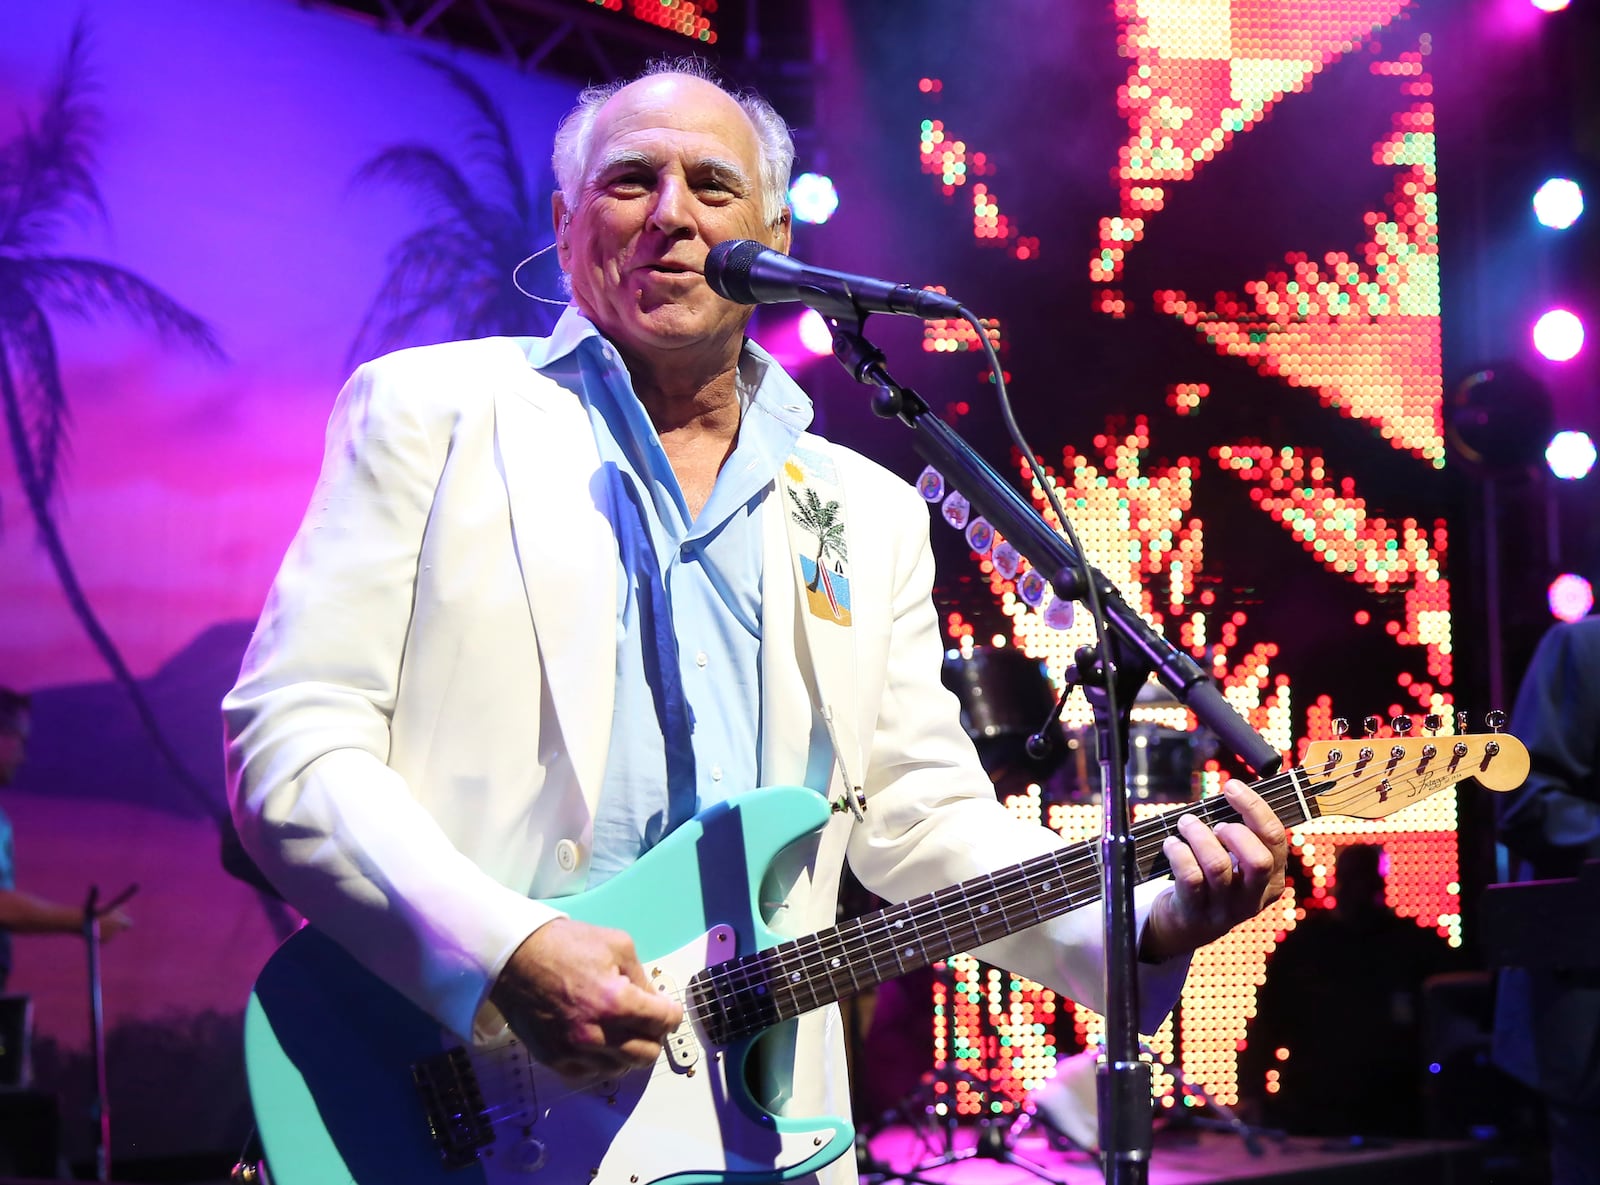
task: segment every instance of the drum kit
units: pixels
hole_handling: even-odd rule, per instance
[[[1070,727],[1059,724],[1056,693],[1043,662],[1011,646],[950,653],[943,666],[943,680],[961,702],[961,720],[1001,798],[1037,784],[1044,804],[1099,802],[1103,790],[1096,732],[1092,726]],[[1208,734],[1186,727],[1188,713],[1170,692],[1152,680],[1136,696],[1129,733],[1126,775],[1130,802],[1191,802],[1198,797],[1200,771],[1212,748]]]

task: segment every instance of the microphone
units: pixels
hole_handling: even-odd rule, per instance
[[[874,312],[909,315],[926,319],[961,318],[963,306],[949,295],[808,265],[753,240],[726,240],[715,245],[709,252],[704,269],[705,280],[715,293],[735,303],[750,304],[801,302],[827,315],[863,315]]]

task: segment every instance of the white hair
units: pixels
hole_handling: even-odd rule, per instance
[[[561,122],[555,134],[552,162],[555,179],[569,209],[574,208],[581,191],[593,146],[593,130],[601,107],[628,84],[659,75],[685,75],[713,84],[738,104],[754,126],[760,147],[759,180],[764,218],[770,227],[779,224],[788,208],[787,194],[794,157],[794,144],[787,124],[767,100],[751,91],[729,92],[705,60],[692,56],[652,60],[637,77],[588,87],[580,93],[576,106]]]

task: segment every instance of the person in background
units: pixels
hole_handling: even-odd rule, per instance
[[[59,903],[19,890],[16,885],[13,832],[9,816],[0,808],[0,991],[4,991],[12,965],[12,934],[81,934],[85,923],[84,906]],[[31,699],[27,695],[0,686],[0,788],[11,787],[25,759],[27,742],[31,729]],[[99,916],[101,940],[110,940],[132,924],[128,914],[119,907]]]
[[[1529,749],[1531,772],[1520,789],[1498,800],[1497,832],[1513,860],[1513,881],[1575,878],[1586,861],[1600,859],[1600,618],[1555,624],[1542,638],[1519,686],[1510,727]],[[1552,1185],[1593,1185],[1600,1182],[1600,966],[1599,951],[1590,966],[1567,968],[1506,968],[1500,973],[1495,1009],[1494,1062],[1534,1090],[1543,1098]]]

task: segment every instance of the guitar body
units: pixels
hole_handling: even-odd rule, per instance
[[[685,1002],[685,1022],[667,1040],[654,1066],[578,1091],[540,1065],[509,1035],[490,1047],[466,1048],[319,932],[305,928],[281,947],[259,977],[246,1012],[247,1075],[271,1175],[281,1185],[430,1185],[434,1182],[573,1185],[765,1185],[811,1174],[849,1150],[855,1133],[844,1119],[778,1117],[760,1107],[750,1090],[752,1052],[773,1026],[886,980],[1099,900],[1099,841],[1074,844],[794,939],[783,940],[763,923],[762,882],[777,853],[822,827],[831,807],[810,789],[780,787],[750,791],[686,822],[636,864],[595,890],[559,901],[573,918],[629,932],[651,982]],[[1256,784],[1261,797],[1287,827],[1328,813],[1377,819],[1469,777],[1493,791],[1519,786],[1529,769],[1527,749],[1512,736],[1347,737],[1308,745],[1302,766]],[[1176,832],[1177,812],[1142,821],[1131,831],[1139,880],[1163,874],[1162,844]],[[1220,795],[1187,810],[1211,825],[1239,818]]]
[[[246,1012],[245,1033],[248,1082],[271,1177],[281,1185],[424,1185],[434,1182],[642,1185],[670,1179],[674,1185],[783,1181],[810,1174],[851,1148],[855,1132],[843,1118],[785,1119],[763,1110],[749,1092],[746,1062],[759,1036],[718,1046],[690,1019],[670,1038],[656,1065],[580,1091],[532,1060],[521,1043],[508,1036],[492,1046],[468,1048],[314,928],[296,933],[275,953],[258,978]],[[660,988],[680,996],[699,970],[779,943],[763,922],[758,896],[765,870],[778,852],[823,825],[829,804],[811,789],[776,787],[749,792],[682,825],[638,863],[593,891],[560,900],[559,907],[576,919],[629,932],[647,973]]]

